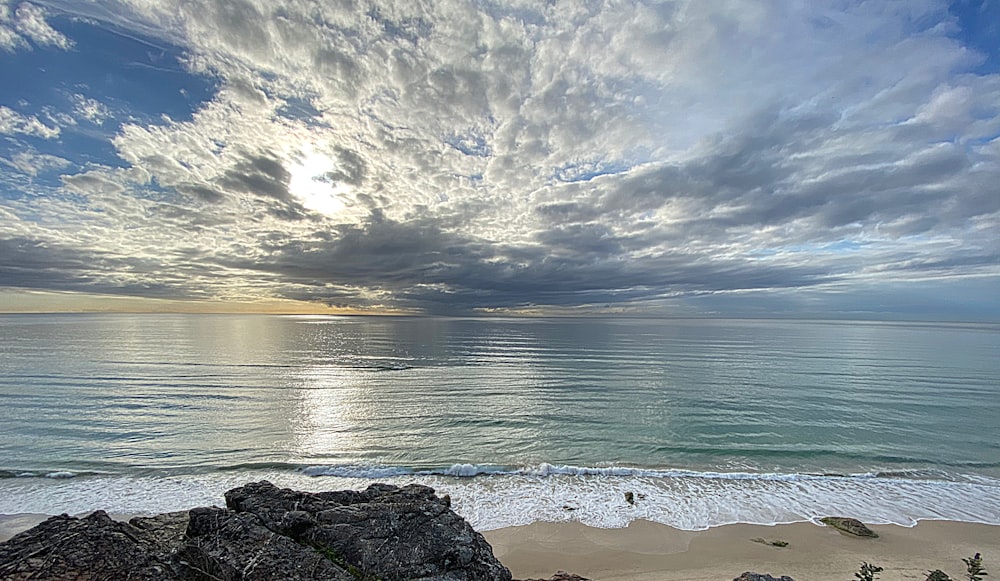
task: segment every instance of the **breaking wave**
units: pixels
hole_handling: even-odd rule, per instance
[[[452,498],[453,507],[480,531],[539,522],[577,521],[593,527],[618,528],[640,518],[687,530],[698,530],[733,523],[770,524],[810,521],[832,514],[853,516],[870,523],[911,526],[920,520],[952,520],[1000,525],[1000,480],[982,476],[921,470],[848,474],[797,474],[699,471],[611,466],[586,467],[545,463],[526,467],[509,467],[486,464],[458,464],[436,468],[351,465],[305,466],[290,464],[262,464],[258,467],[220,468],[193,474],[147,474],[115,475],[74,472],[24,472],[0,480],[0,513],[84,513],[98,508],[119,513],[152,513],[223,503],[223,492],[248,481],[266,479],[278,485],[306,490],[360,489],[377,480],[402,485],[414,483],[430,486]],[[625,492],[631,492],[634,503],[627,502]]]

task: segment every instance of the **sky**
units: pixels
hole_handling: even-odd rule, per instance
[[[1000,3],[995,0],[791,0],[783,1],[415,0],[0,0],[0,311],[91,310],[333,312],[493,315],[766,316],[1000,321]]]

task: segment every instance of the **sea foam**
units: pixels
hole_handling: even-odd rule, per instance
[[[309,490],[362,489],[376,480],[401,485],[412,483],[428,485],[452,498],[453,508],[480,531],[540,522],[577,521],[593,527],[618,528],[640,518],[687,530],[699,530],[731,523],[771,524],[810,521],[832,514],[853,516],[869,523],[911,526],[924,518],[1000,524],[1000,481],[981,477],[972,482],[957,476],[948,480],[888,477],[870,473],[846,475],[725,473],[643,469],[627,467],[583,467],[547,464],[517,468],[470,464],[460,464],[437,469],[373,466],[314,466],[288,470],[217,471],[183,476],[126,476],[88,475],[71,478],[12,478],[0,480],[0,513],[42,512],[79,514],[99,509],[120,513],[154,513],[207,505],[222,505],[223,492],[251,480],[267,479],[280,486]],[[631,492],[634,503],[626,502],[625,492]]]

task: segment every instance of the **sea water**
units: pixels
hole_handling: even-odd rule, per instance
[[[427,484],[452,497],[454,508],[481,530],[540,521],[578,521],[597,527],[618,527],[641,518],[692,530],[734,522],[779,523],[843,513],[876,523],[912,524],[921,519],[946,519],[1000,524],[1000,329],[999,325],[758,320],[543,319],[120,314],[0,315],[0,513],[81,513],[100,508],[119,513],[148,513],[223,503],[223,491],[254,479],[306,490],[362,488],[375,481]]]

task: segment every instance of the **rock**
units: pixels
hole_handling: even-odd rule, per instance
[[[162,556],[170,553],[157,545],[157,537],[127,523],[114,521],[102,510],[81,519],[62,515],[49,518],[35,527],[19,534],[0,545],[0,579],[8,580],[71,579],[128,579],[136,581],[158,581],[175,579],[170,564]]]
[[[624,495],[625,499],[628,504],[633,505],[635,504],[635,500],[633,492],[629,491],[628,491],[624,493]]]
[[[777,577],[773,577],[769,574],[761,574],[753,572],[745,572],[733,581],[794,581],[791,577],[785,576]]]
[[[401,488],[376,484],[363,491],[308,493],[282,489],[262,481],[226,492],[228,509],[214,507],[133,519],[130,523],[116,522],[101,511],[82,519],[65,516],[53,517],[0,544],[0,578],[6,581],[87,579],[94,580],[126,579],[132,581],[248,581],[274,579],[347,581],[377,579],[385,581],[511,581],[510,573],[493,555],[491,546],[428,487],[413,485]]]
[[[873,531],[857,519],[844,517],[825,517],[820,519],[820,522],[837,529],[842,532],[859,537],[878,538],[878,534]]]
[[[929,572],[925,580],[926,581],[952,581],[950,577],[947,574],[940,570],[936,570]]]
[[[526,579],[522,581],[590,581],[589,579],[578,575],[568,573],[564,571],[558,571],[555,575],[547,579]]]
[[[128,521],[130,525],[142,531],[142,538],[146,540],[146,545],[161,561],[169,561],[171,552],[185,541],[189,518],[189,511],[178,511],[147,517],[135,517]]]
[[[301,545],[288,537],[280,535],[266,528],[254,514],[238,513],[219,508],[197,508],[190,511],[190,521],[187,531],[187,541],[173,556],[173,565],[181,578],[227,581],[249,581],[277,579],[293,581],[327,579],[334,581],[354,581],[354,576],[322,552]]]
[[[450,581],[510,581],[511,574],[494,556],[484,537],[473,529],[427,486],[409,485],[402,488],[384,484],[373,484],[364,491],[307,493],[278,488],[263,480],[226,492],[227,505],[232,511],[254,513],[268,529],[320,550],[331,552],[344,562],[356,567],[360,574],[385,579],[420,579],[431,578]]]
[[[769,540],[762,538],[752,538],[751,541],[771,546],[781,548],[786,547],[790,544],[786,541],[780,540]]]

